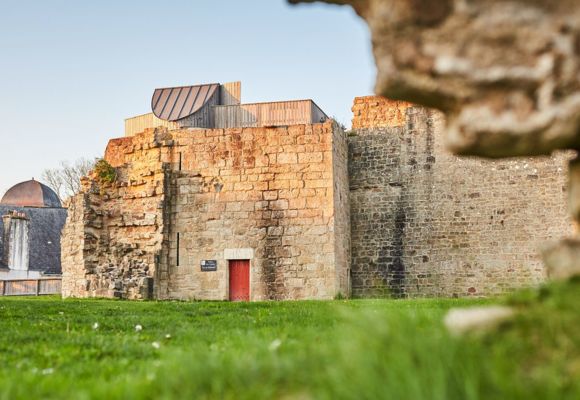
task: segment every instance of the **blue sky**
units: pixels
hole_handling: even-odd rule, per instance
[[[101,156],[109,139],[122,136],[124,118],[150,111],[150,97],[155,87],[172,86],[211,82],[242,81],[242,102],[251,102],[312,98],[328,114],[350,126],[352,98],[371,93],[375,74],[367,26],[349,7],[318,5],[288,6],[284,0],[186,0],[146,1],[0,0],[0,195],[14,184],[32,177],[40,178],[43,169],[56,167],[61,160],[73,161],[81,157],[91,158]]]

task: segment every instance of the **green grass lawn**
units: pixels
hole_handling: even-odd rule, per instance
[[[222,302],[137,302],[102,300],[63,300],[54,297],[34,298],[0,298],[0,399],[35,398],[81,399],[86,398],[217,398],[246,399],[274,398],[293,399],[493,399],[580,398],[579,286],[576,282],[568,285],[554,285],[541,291],[529,291],[509,300],[368,300],[313,302],[226,303]],[[459,339],[448,336],[442,324],[442,319],[448,308],[508,301],[526,312],[494,334]]]

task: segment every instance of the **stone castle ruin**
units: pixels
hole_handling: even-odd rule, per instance
[[[373,52],[377,69],[376,93],[383,96],[409,101],[442,111],[447,119],[446,140],[449,148],[457,154],[499,158],[504,157],[546,155],[565,148],[575,155],[580,147],[580,3],[575,0],[512,0],[508,1],[466,0],[287,0],[291,3],[308,3],[316,1],[350,6],[368,25],[372,39]],[[577,229],[572,236],[544,251],[544,259],[552,277],[562,279],[580,274],[580,242]],[[575,225],[580,221],[580,162],[577,156],[568,163],[569,179],[568,208]]]
[[[444,143],[444,117],[440,112],[399,101],[390,101],[380,97],[355,98],[353,132],[349,137],[349,169],[352,252],[352,293],[357,296],[381,295],[418,296],[454,296],[499,294],[516,288],[542,282],[547,276],[538,251],[548,243],[572,232],[572,224],[566,210],[566,165],[572,155],[568,152],[537,158],[523,158],[494,161],[471,157],[457,157],[445,150]]]
[[[83,191],[72,199],[62,238],[63,296],[219,300],[329,299],[339,296],[458,296],[495,294],[542,281],[546,274],[537,249],[547,241],[566,235],[573,230],[564,206],[566,190],[564,169],[571,155],[563,152],[550,157],[493,161],[453,156],[444,150],[442,140],[444,121],[441,113],[408,103],[370,96],[355,99],[352,131],[345,132],[310,100],[241,105],[239,83],[157,89],[152,97],[152,113],[126,120],[126,137],[110,140],[104,157],[117,173],[115,182],[103,181],[96,172],[83,180]]]

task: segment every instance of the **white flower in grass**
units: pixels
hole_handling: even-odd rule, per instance
[[[270,343],[269,348],[270,351],[275,351],[281,346],[282,342],[280,339],[275,339]]]
[[[151,343],[153,348],[158,349],[160,348],[160,343],[156,341]]]
[[[171,334],[167,333],[165,336],[165,339],[171,339],[172,335],[171,337]]]
[[[46,368],[41,371],[42,375],[49,375],[53,373],[54,373],[54,369],[52,368]]]
[[[97,330],[99,328],[99,324],[100,323],[96,322],[92,325],[92,329],[95,330]]]
[[[60,310],[59,315],[64,315],[64,313],[65,312],[61,311]]]
[[[454,335],[460,335],[473,332],[483,332],[492,330],[504,322],[513,317],[515,313],[513,309],[503,306],[484,306],[482,307],[476,307],[457,309],[451,309],[445,317],[444,322],[449,332]]]
[[[136,325],[135,326],[135,331],[138,332],[142,331],[143,328],[142,325],[138,324]]]

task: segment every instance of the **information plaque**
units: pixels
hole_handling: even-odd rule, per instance
[[[204,272],[213,271],[217,271],[217,260],[202,260],[201,263],[201,271]]]

